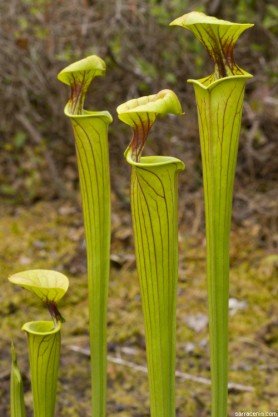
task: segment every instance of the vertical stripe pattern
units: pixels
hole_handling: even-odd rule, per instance
[[[151,417],[175,417],[175,358],[176,336],[176,300],[178,269],[177,211],[177,172],[184,168],[182,162],[174,158],[168,158],[167,162],[159,164],[148,163],[149,157],[143,157],[140,162],[132,166],[131,189],[131,199],[137,263],[144,316],[151,402]],[[163,157],[156,157],[156,161],[163,160]]]
[[[89,116],[72,116],[71,119],[76,141],[76,148],[85,228],[88,271],[88,278],[90,329],[91,361],[92,405],[92,417],[104,417],[106,412],[106,325],[108,289],[110,262],[110,225],[111,221],[110,206],[110,179],[108,145],[108,125],[111,121],[110,117],[96,114]]]
[[[228,309],[229,287],[229,245],[233,189],[241,121],[242,106],[246,80],[249,76],[238,76],[220,80],[206,88],[197,81],[191,80],[194,86],[197,104],[203,171],[204,192],[206,213],[207,268],[209,308],[210,346],[212,385],[212,417],[226,417],[227,413],[228,359]]]
[[[28,338],[29,355],[31,374],[31,381],[33,398],[34,412],[34,417],[54,417],[56,397],[56,393],[61,340],[60,329],[60,324],[54,327],[53,321],[46,321],[42,322],[32,322],[26,323],[22,328],[27,332]]]

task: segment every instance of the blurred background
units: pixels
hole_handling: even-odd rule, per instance
[[[0,352],[0,414],[8,417],[10,342],[13,338],[20,353],[19,361],[23,371],[28,412],[31,417],[31,400],[25,335],[19,330],[23,322],[47,315],[35,299],[7,283],[7,276],[22,269],[53,268],[68,274],[71,280],[71,289],[63,307],[66,319],[57,416],[89,416],[90,399],[89,380],[85,243],[73,136],[70,124],[62,112],[69,95],[69,89],[57,81],[57,73],[68,64],[91,54],[98,54],[107,63],[107,75],[94,81],[86,99],[86,109],[109,110],[114,118],[109,134],[112,192],[112,234],[111,279],[108,318],[108,415],[121,417],[150,416],[146,374],[139,368],[146,365],[144,335],[134,253],[129,201],[129,172],[123,156],[131,136],[129,128],[118,121],[115,108],[126,100],[170,88],[178,95],[185,113],[184,117],[159,119],[152,130],[145,153],[177,156],[186,163],[186,171],[180,175],[180,200],[179,211],[180,233],[180,267],[177,318],[177,368],[180,372],[177,382],[177,417],[210,416],[209,357],[205,263],[204,212],[201,163],[195,102],[192,86],[186,83],[187,78],[202,78],[214,70],[204,49],[191,33],[181,28],[168,26],[173,19],[192,10],[198,10],[230,21],[256,23],[239,39],[235,52],[236,62],[255,77],[247,82],[236,178],[231,239],[230,358],[230,379],[234,384],[229,395],[229,416],[238,411],[278,411],[277,387],[278,309],[277,301],[278,235],[278,8],[277,0],[215,0],[211,1],[163,0],[110,0],[12,0],[0,3],[0,231],[0,325],[2,329]]]

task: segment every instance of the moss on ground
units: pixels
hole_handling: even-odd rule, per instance
[[[1,340],[0,361],[0,415],[8,416],[10,351],[10,341],[14,340],[24,378],[28,416],[32,415],[32,407],[25,335],[20,329],[24,322],[37,318],[47,318],[47,313],[33,295],[8,283],[7,278],[12,273],[31,268],[52,268],[67,274],[70,279],[70,290],[61,304],[61,310],[67,321],[63,327],[62,351],[57,412],[60,417],[80,416],[85,417],[90,415],[90,382],[88,349],[89,345],[87,299],[86,259],[81,210],[71,202],[58,201],[51,203],[39,203],[31,207],[14,209],[2,207],[0,215],[0,303]],[[233,300],[230,317],[230,381],[247,386],[255,387],[253,391],[234,389],[230,391],[229,400],[230,416],[237,411],[278,411],[277,388],[278,384],[277,363],[278,332],[277,277],[277,256],[269,254],[249,238],[246,230],[240,228],[232,233],[230,295]],[[147,376],[137,365],[145,367],[146,363],[143,323],[133,248],[129,214],[122,213],[121,220],[113,217],[113,230],[108,319],[108,375],[108,416],[113,417],[138,417],[149,416],[149,402]],[[205,248],[200,235],[180,242],[180,274],[177,310],[177,368],[180,372],[209,380],[209,352],[207,314],[207,299],[205,275]],[[203,383],[177,377],[177,417],[209,417],[210,387]],[[122,364],[114,363],[120,358]]]

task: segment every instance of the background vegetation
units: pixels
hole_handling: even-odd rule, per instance
[[[128,99],[170,88],[178,94],[186,113],[184,117],[159,121],[154,128],[148,153],[179,156],[186,163],[186,171],[180,178],[180,272],[178,314],[178,370],[202,378],[209,378],[205,263],[204,220],[200,153],[193,88],[185,80],[204,76],[213,71],[206,53],[190,33],[178,28],[169,28],[168,23],[178,16],[195,9],[229,20],[255,23],[255,27],[244,34],[236,49],[236,59],[240,66],[254,75],[247,87],[235,188],[231,256],[231,380],[256,389],[252,391],[233,389],[230,394],[230,415],[240,410],[278,411],[277,386],[278,308],[277,304],[278,188],[278,57],[278,9],[276,1],[251,0],[205,1],[169,0],[114,0],[107,2],[99,0],[12,0],[0,3],[0,95],[1,99],[0,128],[0,267],[0,320],[2,330],[0,356],[0,414],[8,417],[9,351],[11,336],[15,341],[21,355],[19,360],[24,372],[29,415],[31,407],[25,336],[18,330],[24,322],[44,314],[32,297],[14,289],[7,282],[7,276],[22,269],[38,267],[59,269],[71,277],[71,288],[63,313],[67,318],[61,374],[61,391],[57,416],[89,416],[89,379],[85,249],[73,136],[63,111],[69,91],[57,81],[56,75],[66,65],[89,54],[96,54],[105,59],[108,69],[106,77],[95,80],[86,104],[89,109],[107,109],[115,116],[110,131],[110,142],[113,218],[109,320],[109,416],[148,416],[147,378],[141,367],[145,366],[144,339],[129,210],[128,171],[123,156],[131,132],[116,119],[115,107]],[[209,416],[209,388],[202,379],[187,379],[177,378],[177,398],[178,416]]]

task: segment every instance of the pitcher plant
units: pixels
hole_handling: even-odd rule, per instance
[[[48,309],[52,318],[52,321],[33,321],[24,324],[22,328],[27,334],[28,338],[29,357],[31,374],[31,381],[34,411],[34,417],[54,417],[55,413],[56,393],[57,387],[61,340],[61,327],[62,317],[58,309],[57,304],[67,291],[68,287],[68,280],[66,276],[58,272],[49,270],[28,270],[13,275],[9,278],[10,282],[29,290],[38,296]],[[18,367],[14,347],[12,347],[11,397],[11,417],[25,417],[25,411],[22,380]]]
[[[108,145],[108,125],[113,121],[108,111],[88,111],[83,108],[87,91],[94,77],[104,75],[106,70],[105,62],[97,56],[93,55],[72,64],[61,71],[57,76],[60,81],[70,86],[71,90],[71,96],[65,107],[65,115],[70,118],[74,132],[80,183],[85,229],[87,254],[88,274],[90,333],[91,361],[92,405],[92,417],[105,417],[106,411],[106,328],[107,306],[110,260],[110,236],[111,232],[110,197],[110,183]]]
[[[131,204],[137,264],[142,302],[145,328],[152,417],[175,417],[175,390],[176,300],[178,269],[177,207],[177,173],[184,169],[183,162],[173,157],[167,156],[141,156],[149,132],[154,122],[158,116],[163,116],[169,113],[178,115],[182,114],[181,106],[176,95],[171,90],[163,90],[156,94],[128,101],[117,108],[118,115],[121,120],[133,128],[133,137],[125,153],[126,160],[132,166],[131,181]]]
[[[233,53],[235,44],[238,38],[246,29],[250,28],[253,24],[239,24],[222,20],[197,12],[191,12],[174,20],[170,25],[177,25],[185,28],[192,32],[204,45],[214,63],[214,73],[199,80],[187,80],[193,84],[196,98],[201,146],[206,219],[207,267],[209,310],[210,344],[212,387],[212,417],[227,417],[228,376],[228,311],[229,289],[229,251],[231,216],[233,191],[244,94],[246,81],[253,76],[243,70],[235,63]]]

